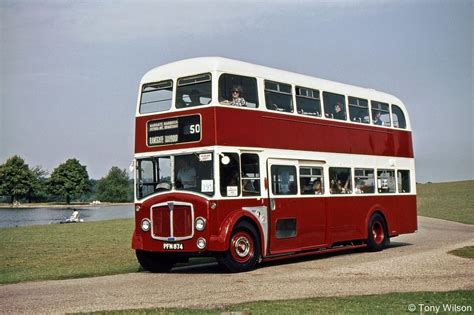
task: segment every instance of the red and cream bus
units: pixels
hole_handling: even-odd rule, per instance
[[[168,271],[177,262],[193,256],[215,256],[218,262],[231,272],[249,271],[262,261],[361,247],[377,252],[387,246],[391,237],[417,231],[415,168],[410,122],[404,105],[398,98],[385,93],[224,58],[209,57],[183,60],[158,67],[146,73],[140,84],[136,113],[135,140],[135,228],[132,241],[138,260],[144,269],[154,272]]]

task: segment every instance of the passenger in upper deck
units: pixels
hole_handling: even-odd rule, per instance
[[[377,125],[383,125],[383,123],[381,119],[381,112],[379,111],[374,111],[373,115],[374,119],[373,123]]]
[[[334,119],[345,120],[346,118],[346,116],[343,110],[342,109],[342,104],[338,102],[338,103],[335,104],[334,109],[334,113],[333,117]]]
[[[242,96],[243,90],[241,86],[239,85],[235,86],[234,86],[231,91],[232,99],[231,101],[225,100],[222,102],[220,103],[222,104],[226,104],[234,106],[237,106],[246,107],[246,102],[244,98]]]
[[[346,120],[346,115],[344,111],[341,109],[343,109],[343,105],[339,102],[337,102],[334,106],[334,113],[326,113],[326,117],[341,120]]]

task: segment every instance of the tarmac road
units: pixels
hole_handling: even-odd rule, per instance
[[[277,263],[267,263],[252,272],[237,274],[223,274],[216,264],[176,268],[169,274],[152,274],[147,272],[80,279],[21,283],[0,286],[0,313],[59,313],[161,307],[212,307],[258,300],[269,300],[329,296],[361,295],[394,292],[473,290],[474,265],[472,260],[447,254],[450,250],[474,244],[474,225],[468,225],[418,216],[419,232],[394,238],[391,247],[381,252],[371,253],[359,250],[337,254],[316,255],[309,258],[287,260]]]

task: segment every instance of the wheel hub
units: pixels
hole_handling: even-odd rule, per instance
[[[384,231],[382,226],[380,222],[375,222],[373,225],[372,231],[373,235],[373,240],[374,238],[375,243],[380,244],[383,242],[384,238]]]
[[[251,248],[250,243],[248,239],[242,236],[240,236],[240,237],[236,239],[234,244],[235,248],[235,252],[238,256],[242,258],[246,257],[249,253]]]

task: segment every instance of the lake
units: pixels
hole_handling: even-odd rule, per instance
[[[78,209],[80,213],[80,218],[84,219],[84,222],[126,218],[134,218],[134,204],[128,204],[126,205],[91,207],[73,206],[61,208],[0,208],[0,228],[31,225],[46,224],[57,224],[66,218],[70,217],[73,207]]]

